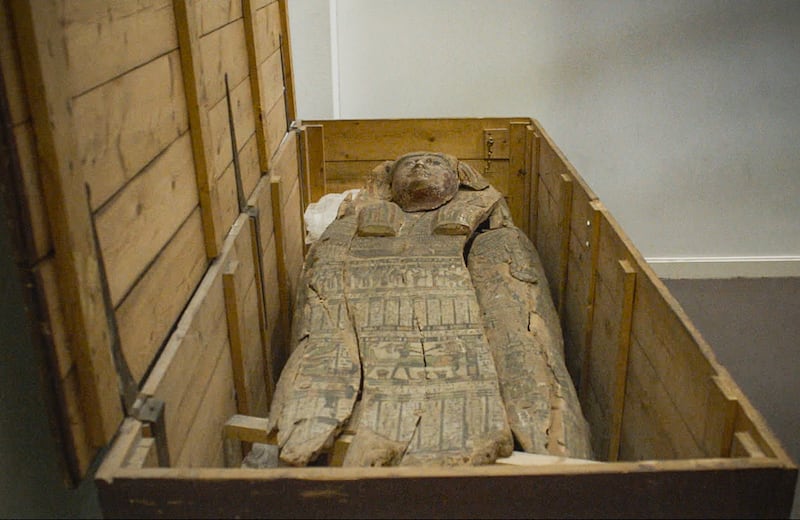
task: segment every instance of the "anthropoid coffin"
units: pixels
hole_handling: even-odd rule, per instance
[[[762,419],[618,224],[537,121],[530,118],[298,121],[295,116],[291,58],[284,1],[200,2],[193,0],[124,2],[20,1],[0,4],[3,139],[9,156],[3,188],[14,196],[15,241],[52,390],[53,418],[68,477],[77,482],[102,458],[94,477],[106,517],[419,517],[789,516],[798,470]],[[338,467],[344,443],[337,443],[311,467],[252,468],[252,461],[273,455],[266,427],[276,383],[288,357],[294,300],[306,252],[304,210],[324,195],[361,188],[370,172],[383,162],[419,150],[451,154],[490,182],[504,198],[511,218],[537,248],[563,333],[566,363],[590,429],[594,461],[515,456],[500,463],[472,466]]]

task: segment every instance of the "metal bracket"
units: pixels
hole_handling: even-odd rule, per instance
[[[143,435],[155,439],[155,443],[159,467],[170,467],[170,460],[167,441],[167,434],[165,420],[165,401],[151,396],[142,396],[136,402],[132,416],[143,423]]]

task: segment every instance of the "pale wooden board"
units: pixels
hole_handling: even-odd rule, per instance
[[[199,59],[201,63],[200,92],[200,98],[205,106],[213,106],[225,97],[225,74],[228,75],[229,86],[239,85],[248,76],[248,57],[244,32],[244,22],[240,19],[204,36],[199,38]]]
[[[201,36],[209,33],[225,25],[242,17],[242,5],[241,1],[233,0],[198,0],[198,6],[199,8],[198,13],[200,32]]]
[[[280,50],[276,49],[273,53],[266,57],[258,67],[261,91],[260,91],[262,106],[267,107],[272,107],[277,103],[284,93],[284,84]]]
[[[232,161],[232,150],[228,108],[225,96],[209,109],[209,138],[211,165],[214,177],[218,178],[224,170]],[[255,132],[255,121],[253,111],[253,105],[249,81],[243,80],[238,84],[230,84],[231,109],[233,116],[238,149],[241,150],[243,146]]]
[[[215,229],[226,235],[231,226],[238,216],[240,211],[238,202],[235,171],[233,163],[230,163],[225,169],[219,177],[214,180],[214,185],[211,194],[216,210],[213,215],[215,222]]]
[[[291,37],[289,28],[288,13],[288,9],[286,0],[278,0],[281,32],[283,44],[281,48],[283,56],[284,68],[284,81],[286,89],[285,93],[286,103],[286,117],[288,121],[293,121],[297,120],[293,69],[293,63],[291,49]]]
[[[259,156],[258,152],[259,144],[256,134],[252,134],[244,143],[241,147],[239,154],[239,158],[243,190],[246,199],[249,199],[262,176],[259,161]]]
[[[75,96],[129,71],[177,48],[173,3],[168,0],[142,0],[135,2],[127,0],[65,0],[64,5],[64,34],[70,61],[69,93]]]
[[[76,164],[83,172],[92,189],[92,208],[98,208],[189,128],[178,52],[174,51],[111,81],[74,99],[73,108],[77,146]]]
[[[188,434],[193,428],[193,422],[199,408],[204,406],[202,392],[196,391],[208,385],[217,362],[222,352],[227,356],[228,342],[222,282],[219,266],[216,261],[207,272],[153,369],[142,388],[143,393],[165,401],[165,418],[170,460],[175,462],[183,449]],[[232,393],[232,381],[229,388]]]
[[[30,232],[33,246],[32,257],[27,261],[34,261],[42,258],[50,252],[52,246],[46,209],[39,171],[38,160],[35,149],[35,139],[30,122],[25,122],[18,125],[13,129],[22,178],[23,197],[30,220],[26,227]]]
[[[26,99],[25,86],[23,80],[17,41],[14,37],[9,5],[6,1],[0,5],[0,68],[3,74],[5,92],[4,93],[8,102],[11,124],[15,126],[29,119],[30,115]]]
[[[204,390],[199,397],[202,403],[197,409],[197,413],[191,420],[191,428],[185,432],[184,446],[173,464],[176,467],[224,467],[222,431],[224,424],[228,418],[236,413],[236,407],[233,389],[232,371],[230,354],[227,349],[223,349],[220,354],[211,373],[203,386]]]
[[[116,315],[122,348],[133,376],[138,382],[152,362],[200,281],[207,266],[199,207],[195,208],[154,260],[117,308]]]
[[[191,157],[191,145],[189,133],[185,133],[177,139],[140,174],[132,180],[121,193],[100,210],[96,216],[96,225],[106,267],[112,300],[115,306],[129,290],[147,266],[198,204],[198,197]]]
[[[180,45],[180,56],[192,143],[192,148],[196,174],[196,181],[202,214],[207,257],[215,259],[221,248],[225,231],[217,226],[219,208],[215,190],[215,184],[211,169],[211,150],[209,142],[209,127],[207,105],[203,88],[203,70],[200,54],[198,10],[197,5],[189,0],[174,0],[176,27]]]
[[[283,96],[271,107],[266,108],[266,115],[263,122],[268,156],[271,157],[276,154],[287,132],[287,122],[285,100]]]
[[[281,33],[280,16],[280,11],[278,2],[273,2],[265,6],[258,6],[256,1],[252,7],[256,10],[254,20],[256,39],[255,38],[256,54],[262,61],[279,48],[279,38]]]
[[[229,256],[223,273],[227,315],[232,360],[237,392],[238,413],[266,416],[266,393],[265,368],[259,312],[258,295],[260,291],[256,278],[257,260],[254,256],[250,224],[244,226],[235,228],[237,232],[236,236],[229,235],[228,239],[234,241],[233,248]]]
[[[356,160],[392,160],[405,153],[420,150],[448,153],[463,159],[482,159],[486,158],[483,129],[508,127],[509,119],[432,119],[359,121],[355,120],[325,121],[326,141],[326,160],[331,161]],[[500,154],[494,154],[495,159],[508,159]],[[531,122],[523,117],[515,120]],[[306,122],[310,124],[316,124],[315,120]]]

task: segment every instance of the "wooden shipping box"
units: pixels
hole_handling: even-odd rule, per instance
[[[576,516],[789,516],[797,474],[796,466],[625,233],[535,120],[524,118],[327,121],[296,121],[286,9],[283,0],[108,0],[14,0],[0,5],[3,143],[7,156],[2,179],[15,223],[19,262],[29,288],[38,341],[47,353],[55,423],[68,477],[78,482],[100,456],[96,480],[105,516],[499,517]],[[374,165],[413,150],[443,151],[470,163],[506,196],[515,221],[533,239],[543,260],[564,331],[568,364],[593,433],[593,447],[601,463],[357,469],[331,467],[244,469],[237,465],[252,442],[265,441],[264,423],[275,382],[286,357],[293,294],[304,257],[303,209],[322,195],[360,186]]]

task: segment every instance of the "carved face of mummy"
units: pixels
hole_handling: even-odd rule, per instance
[[[450,200],[458,190],[459,184],[458,174],[449,160],[441,154],[429,153],[414,153],[403,156],[396,161],[393,167],[391,188],[392,192],[392,200],[400,206],[403,210],[408,212],[429,210],[437,208]]]

